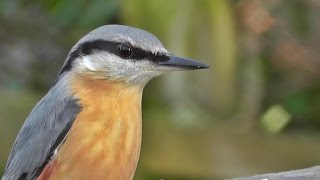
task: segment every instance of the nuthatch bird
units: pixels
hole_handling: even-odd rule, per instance
[[[79,40],[72,48],[54,84],[49,91],[34,108],[23,125],[16,139],[6,165],[3,180],[33,179],[44,180],[62,179],[75,180],[96,180],[100,179],[113,180],[128,180],[133,178],[139,158],[142,132],[141,104],[143,88],[149,80],[165,72],[179,70],[188,70],[208,68],[205,64],[188,59],[174,56],[165,49],[160,41],[153,35],[145,31],[136,28],[119,25],[106,25],[94,30]]]

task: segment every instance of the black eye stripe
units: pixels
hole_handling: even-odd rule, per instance
[[[106,51],[115,55],[119,56],[117,47],[122,43],[126,44],[124,45],[132,46],[124,42],[119,42],[100,40],[93,40],[95,41],[85,42],[79,45],[76,50],[73,51],[69,56],[59,74],[60,75],[67,71],[69,71],[72,67],[72,63],[74,60],[82,55],[88,55],[92,54],[96,51]],[[134,47],[132,47],[133,54],[131,55],[129,60],[137,61],[141,60],[146,59],[156,62],[161,62],[168,61],[169,57],[163,54],[158,54],[156,55],[151,52],[145,50],[140,48]]]
[[[81,55],[89,55],[98,50],[99,51],[106,51],[113,54],[118,55],[118,46],[123,43],[121,42],[117,42],[100,40],[96,40],[91,42],[86,42],[80,45],[79,46],[76,51],[78,53]],[[133,53],[130,59],[135,61],[136,60],[148,59],[154,61],[158,62],[161,61],[167,61],[168,57],[164,55],[156,55],[151,52],[145,50],[140,48],[134,47],[133,48],[130,44],[124,43],[123,44],[132,48]]]

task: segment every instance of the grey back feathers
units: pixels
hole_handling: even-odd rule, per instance
[[[62,143],[70,128],[76,116],[80,111],[80,107],[70,93],[68,87],[68,76],[63,77],[34,108],[25,122],[15,141],[14,145],[7,162],[4,175],[2,180],[31,179],[35,179],[41,172],[52,156],[56,148]]]

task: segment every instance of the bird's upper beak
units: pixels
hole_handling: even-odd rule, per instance
[[[209,68],[209,66],[203,63],[193,60],[186,58],[178,57],[173,55],[169,55],[168,58],[168,60],[156,63],[158,64],[160,69],[166,71],[185,70],[193,70]]]

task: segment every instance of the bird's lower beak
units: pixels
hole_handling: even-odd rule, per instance
[[[159,68],[165,71],[185,70],[193,70],[209,68],[209,66],[203,63],[193,60],[176,56],[170,55],[167,61],[158,62]]]

